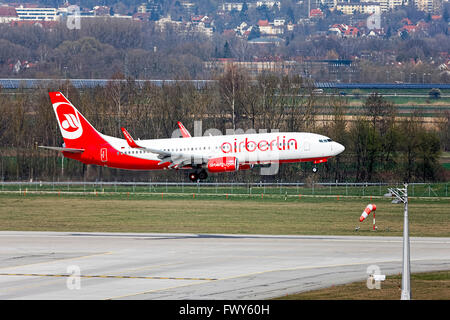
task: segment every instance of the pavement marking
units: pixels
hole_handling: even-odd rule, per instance
[[[263,274],[272,272],[289,271],[293,271],[300,270],[330,268],[348,266],[369,265],[374,263],[374,262],[355,262],[357,263],[343,264],[339,264],[319,266],[306,266],[290,268],[285,268],[269,270],[251,273],[243,274],[222,278],[214,279],[214,280],[218,281],[225,280],[229,280],[249,276]],[[199,285],[205,282],[198,282],[196,283],[190,283],[182,285],[174,286],[163,288],[146,291],[133,293],[128,294],[109,298],[106,300],[118,299],[128,297],[135,296],[168,290],[189,286]],[[375,262],[380,264],[383,263],[401,263],[401,260],[386,260],[384,261],[379,261]],[[425,261],[429,261],[429,259],[416,259],[410,261],[414,262]],[[448,261],[448,259],[432,259],[435,260],[441,260]]]
[[[81,259],[89,258],[95,256],[112,254],[114,252],[104,252],[102,253],[98,253],[87,255],[74,257],[68,258],[64,258],[53,260],[34,263],[21,265],[11,266],[0,267],[0,270],[5,269],[12,269],[16,268],[32,266],[37,265],[54,263],[64,261],[76,260]]]
[[[237,278],[248,276],[262,274],[271,272],[284,271],[291,271],[304,269],[308,269],[317,268],[317,266],[302,266],[304,267],[291,268],[279,269],[269,270],[251,273],[245,274],[240,274],[233,276],[222,278],[216,279],[217,281],[234,279]],[[200,284],[203,283],[189,283],[183,285],[175,286],[140,292],[133,293],[109,298],[108,300],[113,299],[117,299],[145,294],[168,290],[189,286]],[[350,264],[332,265],[320,266],[319,268],[337,267],[342,266],[362,265],[367,264],[371,264],[367,262],[365,263],[354,263]],[[390,262],[392,261],[387,261]],[[397,262],[399,261],[394,261]]]
[[[189,286],[192,286],[207,283],[205,282],[197,282],[193,283],[188,283],[183,285],[179,285],[163,288],[145,291],[141,292],[137,292],[123,295],[107,298],[105,299],[108,300],[119,299],[127,297],[135,296],[145,294],[156,292],[173,289]],[[220,279],[215,279],[218,280]]]
[[[185,278],[181,277],[167,277],[145,276],[129,276],[107,275],[77,275],[76,277],[85,278],[95,278],[130,279],[137,279],[160,280],[185,280],[208,281],[214,281],[219,279],[213,278],[201,278],[189,277]],[[0,276],[22,276],[45,277],[75,277],[73,274],[47,274],[25,273],[0,273]]]
[[[184,262],[177,262],[173,263],[159,264],[154,265],[150,265],[141,267],[133,268],[129,268],[120,270],[116,270],[116,272],[121,273],[131,272],[141,270],[148,270],[166,266],[177,265],[184,264]]]
[[[32,288],[37,287],[43,287],[51,284],[60,282],[61,280],[57,279],[59,280],[50,280],[43,282],[36,283],[19,286],[17,286],[17,285],[6,288],[2,288],[0,289],[0,293],[13,292]]]

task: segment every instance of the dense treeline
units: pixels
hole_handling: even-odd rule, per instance
[[[449,113],[434,128],[426,128],[419,114],[398,117],[396,107],[377,94],[369,96],[359,114],[350,116],[346,112],[346,97],[318,97],[301,77],[264,74],[252,82],[246,73],[235,68],[231,68],[213,83],[199,90],[186,81],[158,86],[149,83],[141,88],[131,79],[121,82],[110,82],[108,86],[79,91],[66,83],[55,84],[48,88],[42,88],[29,91],[16,91],[11,94],[0,94],[0,171],[3,180],[64,180],[69,179],[86,180],[186,180],[186,171],[154,172],[134,172],[96,167],[89,167],[72,160],[64,160],[54,151],[37,149],[37,145],[61,146],[62,140],[48,95],[48,91],[61,90],[98,130],[105,134],[121,137],[120,126],[126,127],[134,137],[143,139],[173,137],[177,135],[177,121],[181,121],[194,135],[194,121],[201,121],[201,134],[227,133],[234,129],[238,132],[245,132],[277,129],[281,131],[304,131],[322,133],[346,146],[346,152],[320,166],[319,173],[313,174],[309,163],[281,165],[278,174],[271,176],[260,176],[258,169],[231,174],[211,175],[210,179],[229,180],[307,181],[311,179],[325,181],[434,181],[446,179],[445,170],[439,165],[438,160],[441,150],[450,150]],[[320,104],[328,106],[325,111],[316,107]],[[116,78],[124,77],[117,73]]]
[[[200,34],[187,33],[179,34],[175,32],[169,27],[162,31],[156,28],[152,22],[145,23],[126,19],[83,19],[80,30],[69,30],[64,22],[49,28],[29,25],[15,26],[0,24],[0,74],[4,77],[59,78],[111,78],[114,73],[120,72],[134,78],[173,79],[206,78],[202,63],[212,56],[214,49],[214,41],[210,41]],[[29,68],[23,67],[18,72],[12,68],[19,61],[27,61],[33,63]]]
[[[137,21],[126,19],[100,18],[102,19],[82,19],[80,30],[70,30],[63,21],[51,28],[28,25],[18,25],[0,24],[0,77],[37,78],[111,78],[114,73],[119,72],[136,79],[208,79],[214,77],[210,70],[205,66],[205,62],[218,58],[232,58],[238,61],[252,61],[255,57],[259,59],[270,59],[300,60],[306,57],[333,59],[353,59],[358,62],[358,71],[351,78],[351,82],[450,82],[449,73],[436,68],[446,60],[442,53],[450,51],[450,43],[446,34],[440,33],[430,36],[412,36],[404,38],[393,36],[389,39],[368,37],[352,38],[342,38],[324,35],[311,37],[311,31],[308,26],[299,26],[294,30],[283,34],[284,42],[279,46],[263,46],[251,44],[245,39],[229,33],[215,32],[212,38],[190,29],[179,32],[168,26],[162,31],[151,21]],[[329,81],[335,79],[322,79],[320,74],[315,74],[316,80]],[[29,61],[17,69],[13,67],[19,62]],[[228,25],[228,30],[237,26]]]

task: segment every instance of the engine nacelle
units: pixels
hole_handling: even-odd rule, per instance
[[[213,158],[209,160],[207,165],[208,167],[208,171],[213,173],[216,172],[230,172],[237,171],[239,168],[238,159],[235,157],[220,157],[218,158]]]

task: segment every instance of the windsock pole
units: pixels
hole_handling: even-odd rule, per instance
[[[375,210],[373,213],[373,231],[377,230],[376,229],[376,223],[375,214]]]

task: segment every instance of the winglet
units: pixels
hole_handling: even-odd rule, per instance
[[[185,138],[190,138],[192,137],[190,133],[189,132],[179,120],[177,123],[181,132],[181,133],[184,139]]]
[[[129,146],[133,148],[142,148],[142,147],[136,144],[134,140],[131,136],[127,131],[126,129],[122,127],[121,129],[126,140]]]

